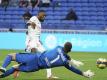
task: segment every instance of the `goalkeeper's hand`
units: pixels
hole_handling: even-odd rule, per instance
[[[85,64],[83,62],[72,59],[69,61],[69,65],[73,65],[77,67],[79,67]]]
[[[89,78],[93,77],[95,75],[94,72],[93,72],[90,70],[85,71],[87,72],[83,72],[83,76]]]

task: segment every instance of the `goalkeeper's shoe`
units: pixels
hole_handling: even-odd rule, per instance
[[[6,69],[2,67],[0,67],[0,75],[3,75],[6,71]]]
[[[19,70],[15,70],[14,74],[13,72],[13,77],[15,78],[19,77],[20,70],[19,72]]]
[[[3,73],[1,76],[0,74],[0,78],[3,78]]]
[[[60,78],[52,75],[49,77],[46,78],[49,80],[58,79]]]

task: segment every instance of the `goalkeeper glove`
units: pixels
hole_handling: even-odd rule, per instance
[[[89,78],[93,77],[95,75],[94,72],[93,72],[90,70],[85,71],[87,72],[83,72],[83,76]]]

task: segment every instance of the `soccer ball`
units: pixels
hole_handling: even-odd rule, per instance
[[[99,60],[98,58],[96,63],[98,68],[103,69],[105,69],[107,66],[107,60],[103,58],[99,58]]]

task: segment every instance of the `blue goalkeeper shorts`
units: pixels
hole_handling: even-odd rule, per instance
[[[39,69],[38,61],[38,57],[37,54],[25,53],[17,53],[16,56],[16,62],[18,62],[20,64],[19,69],[20,71],[25,72],[32,72],[40,70]]]

